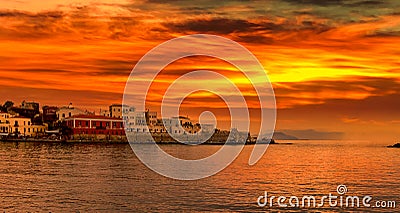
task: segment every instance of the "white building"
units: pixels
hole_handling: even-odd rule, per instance
[[[78,108],[75,108],[71,102],[68,106],[64,106],[58,109],[57,113],[56,111],[57,117],[57,119],[61,121],[67,118],[71,117],[75,115],[84,115],[91,114],[86,111],[82,110]]]
[[[145,112],[136,111],[134,107],[132,107],[128,109],[127,114],[124,119],[126,132],[127,131],[130,132],[147,132],[149,131],[147,125]]]
[[[166,129],[172,134],[180,135],[185,134],[197,134],[201,129],[199,124],[193,124],[190,118],[184,116],[180,116],[178,117],[174,117],[166,119],[163,119],[164,124]]]

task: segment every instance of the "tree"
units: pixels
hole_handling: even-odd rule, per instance
[[[8,100],[8,102],[7,100],[1,108],[1,111],[8,112],[9,109],[14,106],[14,103],[13,102]]]

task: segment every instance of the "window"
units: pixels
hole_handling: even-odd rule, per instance
[[[28,128],[28,133],[30,133],[30,128]]]
[[[30,125],[30,121],[28,121],[28,125]]]
[[[86,122],[86,126],[89,126],[89,122],[87,120]]]
[[[18,121],[15,121],[15,126],[18,126]]]
[[[72,115],[70,111],[69,113],[69,117],[73,116]]]
[[[65,118],[65,113],[63,113],[62,116],[62,118]]]

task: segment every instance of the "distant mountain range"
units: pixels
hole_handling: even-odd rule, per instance
[[[340,132],[331,132],[317,131],[313,129],[297,130],[284,129],[284,130],[274,132],[273,137],[273,139],[280,140],[332,140],[338,140],[343,138],[344,137],[344,133]]]
[[[283,132],[274,132],[273,137],[273,139],[280,140],[297,140],[298,138],[294,136],[286,134]]]

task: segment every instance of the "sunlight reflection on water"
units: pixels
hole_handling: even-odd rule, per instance
[[[261,161],[254,166],[249,166],[247,161],[253,146],[247,146],[236,161],[220,173],[212,177],[196,181],[179,181],[166,178],[153,172],[139,162],[128,144],[70,144],[0,143],[0,197],[0,206],[5,211],[162,211],[267,211],[271,208],[257,206],[257,197],[265,191],[277,195],[323,195],[335,192],[338,185],[345,184],[352,195],[370,195],[377,199],[395,200],[399,204],[400,186],[399,149],[390,149],[378,144],[341,141],[293,141],[293,145],[271,145]],[[189,159],[200,157],[206,153],[214,153],[220,147],[210,145],[198,146],[162,145],[164,150]],[[323,212],[344,211],[340,208],[330,209],[326,207],[314,210]],[[276,210],[304,211],[304,209],[287,209],[271,207]],[[385,212],[390,209],[372,209]],[[360,211],[364,209],[354,209]]]

